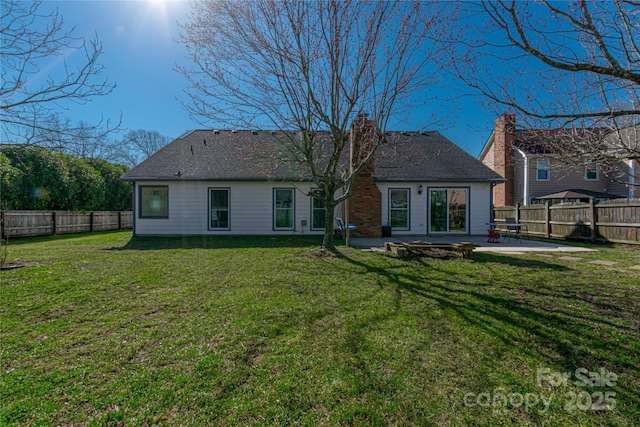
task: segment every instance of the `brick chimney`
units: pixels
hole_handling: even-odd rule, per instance
[[[514,154],[515,132],[515,114],[504,114],[494,121],[493,170],[508,181],[495,185],[493,191],[493,196],[494,206],[512,206],[515,204],[514,197]]]
[[[351,189],[352,195],[348,202],[349,210],[349,222],[358,228],[350,234],[355,237],[382,237],[382,200],[380,191],[374,182],[374,159],[372,158],[358,173],[353,181]],[[368,153],[374,147],[376,126],[375,121],[367,120],[367,114],[360,114],[352,124],[350,131],[350,167],[352,171]]]

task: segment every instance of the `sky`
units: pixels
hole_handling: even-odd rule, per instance
[[[59,14],[64,18],[64,29],[74,28],[73,35],[92,39],[96,34],[102,44],[103,50],[100,62],[105,68],[103,76],[116,83],[116,88],[108,96],[98,97],[83,105],[71,105],[61,114],[75,122],[82,120],[93,124],[102,118],[117,121],[122,118],[122,134],[128,130],[142,129],[156,131],[172,139],[190,130],[203,127],[190,118],[181,105],[187,85],[186,79],[174,70],[177,64],[188,64],[186,47],[177,42],[181,31],[176,22],[185,22],[189,8],[188,1],[136,0],[109,0],[44,0],[41,12],[58,9]],[[436,130],[473,155],[477,156],[491,133],[495,116],[490,112],[484,110],[477,100],[469,97],[450,99],[447,92],[436,102],[431,102],[428,107],[417,108],[410,113],[408,122],[396,125],[394,130]],[[430,126],[432,114],[449,118],[447,125]],[[460,84],[452,81],[452,86],[459,88]],[[71,55],[81,55],[77,52]]]

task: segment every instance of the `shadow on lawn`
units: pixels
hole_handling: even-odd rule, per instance
[[[217,249],[240,248],[306,248],[319,247],[322,242],[322,236],[313,235],[315,236],[186,236],[164,237],[132,237],[124,246],[118,247],[112,247],[108,250],[154,250],[177,249]]]
[[[9,246],[16,246],[40,243],[63,242],[74,239],[89,238],[103,236],[108,236],[112,234],[124,233],[128,230],[108,230],[104,231],[99,231],[78,233],[60,234],[40,236],[18,237],[9,237]]]
[[[536,360],[544,359],[548,365],[537,368],[550,367],[573,373],[580,367],[594,373],[603,367],[617,374],[620,380],[615,388],[619,396],[624,396],[625,404],[637,407],[640,403],[640,390],[638,386],[637,345],[633,338],[636,334],[636,306],[621,295],[602,295],[602,289],[597,286],[586,287],[557,280],[547,284],[541,275],[540,292],[518,283],[518,277],[496,279],[497,284],[492,277],[468,276],[447,271],[434,263],[422,263],[436,273],[433,277],[409,274],[402,268],[380,268],[342,254],[345,260],[365,270],[365,274],[374,274],[383,277],[387,283],[395,287],[398,308],[402,303],[403,292],[433,301],[445,310],[502,342],[514,351],[521,352]],[[507,256],[482,254],[478,261],[489,264],[497,262],[517,267],[522,264],[529,268],[551,269],[558,271],[571,270],[564,267],[540,261],[513,259]]]
[[[476,252],[473,255],[474,262],[485,264],[501,264],[516,267],[525,267],[531,269],[543,269],[568,272],[572,271],[572,269],[556,263],[540,260],[535,260],[524,258],[517,256],[509,256],[496,253]]]

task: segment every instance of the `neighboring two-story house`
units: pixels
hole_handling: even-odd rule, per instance
[[[614,166],[616,173],[613,177],[610,164],[606,170],[600,165],[587,159],[569,164],[561,160],[550,144],[545,143],[543,136],[548,137],[553,130],[538,131],[516,129],[515,115],[504,114],[495,121],[493,131],[479,156],[479,160],[506,179],[504,183],[495,184],[493,191],[494,206],[511,206],[517,204],[526,205],[548,201],[552,203],[563,202],[587,201],[592,198],[596,200],[606,200],[618,198],[633,198],[637,187],[633,185],[634,175],[638,174],[638,162],[633,160],[622,160]],[[603,131],[603,142],[608,138]],[[573,136],[581,138],[579,134]]]

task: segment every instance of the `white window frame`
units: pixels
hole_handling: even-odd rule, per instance
[[[410,220],[411,192],[409,188],[388,188],[388,223],[392,228],[392,230],[399,230],[406,231],[410,230]],[[402,191],[406,193],[406,201],[407,205],[406,208],[394,208],[392,205],[392,191]],[[406,227],[396,227],[391,223],[392,213],[393,210],[400,211],[406,211]]]
[[[273,191],[273,231],[281,231],[286,230],[290,231],[295,230],[295,188],[286,188],[274,188]],[[276,194],[280,191],[289,191],[291,194],[291,207],[287,208],[278,208],[276,205],[277,198]],[[291,226],[283,227],[277,226],[277,211],[280,210],[285,210],[283,209],[291,210]]]
[[[587,162],[584,167],[584,179],[587,181],[599,181],[599,166],[598,162]],[[590,165],[594,170],[595,174],[595,178],[589,178],[588,176],[590,169]]]
[[[550,181],[551,163],[549,159],[537,159],[536,164],[536,180],[539,181]],[[546,172],[546,178],[541,178],[540,176],[540,172],[544,172],[542,171]],[[546,164],[546,166],[541,166],[542,163]]]
[[[231,230],[231,211],[230,207],[231,203],[231,199],[230,188],[226,187],[209,187],[208,190],[208,230]],[[227,215],[227,227],[212,227],[211,221],[212,219],[212,212],[213,210],[211,204],[213,191],[227,191],[227,205],[226,209]],[[215,209],[218,211],[224,211],[224,209]]]

